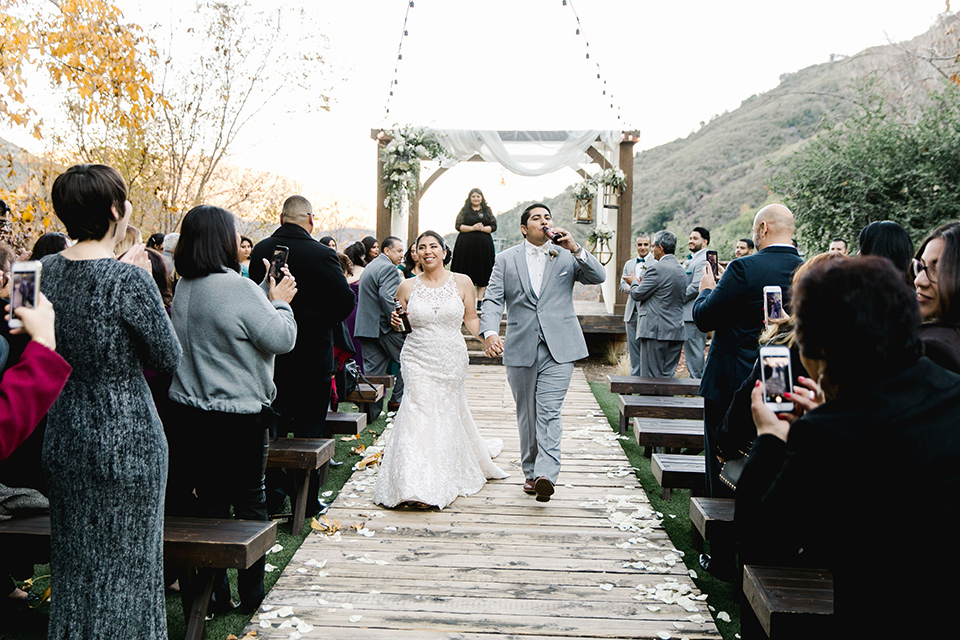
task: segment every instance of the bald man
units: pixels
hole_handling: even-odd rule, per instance
[[[758,356],[758,338],[764,324],[763,303],[763,286],[779,285],[783,291],[785,303],[789,301],[792,274],[802,261],[791,242],[795,227],[793,215],[788,208],[779,203],[763,207],[756,215],[753,228],[753,239],[758,252],[730,262],[717,284],[710,269],[704,269],[693,311],[694,321],[700,331],[714,333],[699,392],[704,399],[705,442],[707,451],[707,491],[710,496],[732,496],[727,487],[719,482],[718,450],[710,447],[715,440],[716,432],[736,391],[748,377]]]

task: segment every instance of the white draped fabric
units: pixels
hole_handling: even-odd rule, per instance
[[[435,129],[439,142],[453,158],[442,162],[441,166],[449,168],[461,161],[465,161],[477,154],[487,162],[495,162],[517,174],[527,176],[540,176],[568,166],[576,170],[581,163],[591,162],[586,157],[586,150],[598,139],[611,149],[616,149],[621,137],[621,131],[603,130],[556,131],[512,131]]]

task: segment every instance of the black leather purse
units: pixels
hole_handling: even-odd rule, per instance
[[[343,367],[344,381],[344,398],[355,391],[357,391],[362,399],[372,402],[376,399],[376,391],[373,391],[372,397],[368,399],[365,397],[364,393],[360,388],[361,381],[372,388],[372,385],[360,371],[359,367],[355,360],[350,359],[345,362]]]

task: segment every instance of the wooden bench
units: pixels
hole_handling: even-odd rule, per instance
[[[807,639],[831,636],[832,626],[834,588],[832,574],[826,570],[770,567],[753,565],[745,565],[743,575],[743,593],[759,625],[771,640]],[[742,611],[742,615],[749,615],[748,611]]]
[[[619,394],[630,394],[654,396],[695,396],[699,393],[700,380],[688,378],[666,378],[607,375],[608,388],[611,392]]]
[[[325,483],[329,467],[329,460],[333,457],[335,450],[335,441],[331,439],[297,438],[281,438],[271,442],[267,462],[267,467],[293,470],[296,494],[292,500],[292,518],[291,525],[294,535],[299,534],[305,518],[308,498],[310,470],[320,469],[320,486]]]
[[[186,626],[185,640],[199,640],[203,637],[204,625],[214,580],[215,569],[247,569],[267,553],[277,540],[277,524],[272,522],[167,517],[164,523],[164,559],[166,563],[185,568],[180,583]],[[4,521],[0,521],[0,541],[6,549],[15,549],[26,543],[35,546],[42,541],[49,546],[50,532],[50,520],[48,514]]]
[[[701,554],[704,550],[704,541],[733,540],[735,536],[734,521],[735,501],[731,498],[692,497],[690,501],[690,514],[691,532],[695,549]]]
[[[634,418],[633,422],[636,441],[640,446],[645,448],[645,456],[650,457],[652,448],[661,447],[676,449],[686,448],[701,451],[704,447],[704,426],[701,420],[677,420],[645,418]]]
[[[634,417],[694,420],[703,420],[703,399],[699,397],[660,397],[619,395],[620,436],[625,434],[630,419]]]
[[[394,386],[396,377],[392,375],[372,376],[365,376],[370,383],[374,385],[383,385],[386,390]]]
[[[705,489],[705,460],[703,456],[676,454],[653,454],[651,462],[652,472],[663,490],[663,499],[669,500],[671,488],[685,488],[691,490],[691,495],[702,495]]]
[[[384,385],[380,384],[369,385],[361,382],[355,390],[343,398],[343,401],[352,403],[356,405],[360,411],[366,415],[368,422],[372,422],[377,418],[373,414],[374,407],[383,400],[385,393]]]
[[[367,417],[365,413],[345,412],[336,412],[328,411],[326,418],[326,428],[328,432],[335,435],[344,434],[355,435],[361,433],[367,425]]]

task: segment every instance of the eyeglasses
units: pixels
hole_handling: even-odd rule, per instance
[[[927,278],[931,284],[936,284],[937,272],[936,265],[926,265],[920,260],[914,258],[911,262],[911,273],[914,278],[918,277],[921,272],[926,272]]]

